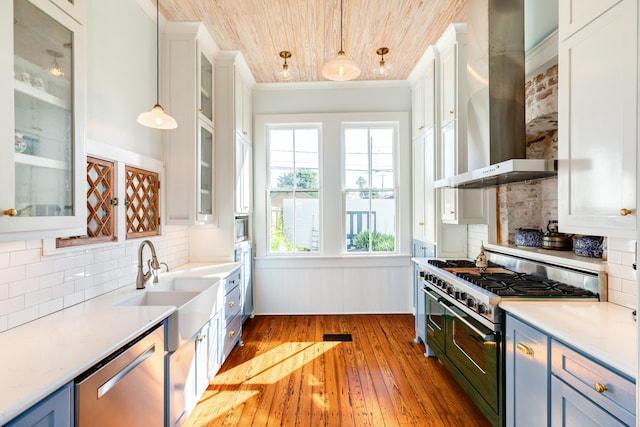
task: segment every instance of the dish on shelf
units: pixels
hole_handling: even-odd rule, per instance
[[[16,132],[15,135],[15,147],[14,145],[15,152],[20,153],[24,153],[26,150],[28,146],[27,142],[24,139],[24,135]]]

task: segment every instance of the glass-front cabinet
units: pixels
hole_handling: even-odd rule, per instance
[[[15,238],[17,232],[22,237],[42,237],[68,233],[82,234],[86,228],[85,194],[86,189],[84,137],[85,109],[84,65],[85,31],[73,2],[66,0],[75,13],[73,17],[62,11],[58,4],[64,0],[15,0],[2,2],[0,6],[0,57],[4,59],[0,63],[0,100],[3,104],[3,113],[0,118],[0,131],[3,136],[0,146],[0,175],[3,179],[0,203],[0,240]]]
[[[199,127],[199,134],[198,139],[200,170],[198,176],[198,185],[199,193],[197,211],[198,209],[198,222],[210,222],[213,214],[213,197],[214,193],[213,189],[214,163],[213,151],[214,147],[213,136],[213,129],[202,122]]]

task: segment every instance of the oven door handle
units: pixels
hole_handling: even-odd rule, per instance
[[[494,334],[493,332],[489,334],[485,334],[466,320],[461,316],[457,314],[454,310],[452,310],[450,306],[445,304],[438,300],[438,304],[447,309],[449,313],[450,313],[469,328],[481,337],[482,337],[484,341],[494,341]]]

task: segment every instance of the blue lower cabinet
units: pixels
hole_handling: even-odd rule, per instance
[[[70,427],[74,425],[73,418],[73,407],[74,403],[73,394],[73,383],[69,383],[47,397],[5,425],[5,427],[43,427],[47,426],[64,427]]]

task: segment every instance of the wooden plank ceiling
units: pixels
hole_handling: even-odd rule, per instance
[[[277,73],[283,64],[278,52],[287,50],[293,54],[288,61],[294,82],[309,82],[325,80],[321,73],[323,63],[337,54],[340,46],[340,0],[161,0],[160,12],[168,21],[202,21],[221,50],[241,50],[258,84],[278,82]],[[429,45],[433,44],[451,22],[465,22],[467,13],[466,0],[343,0],[343,44],[346,54],[358,62],[362,70],[359,80],[403,80],[407,78]],[[381,47],[389,47],[389,54],[384,57],[391,69],[387,77],[377,77],[372,73],[380,58],[375,51]],[[156,0],[150,0],[155,7]]]

